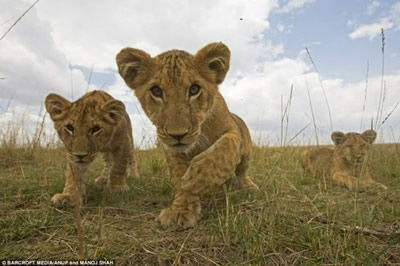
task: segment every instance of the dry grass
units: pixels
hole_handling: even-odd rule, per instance
[[[203,217],[197,227],[182,231],[163,228],[154,221],[160,210],[170,204],[173,195],[163,154],[159,149],[138,152],[141,179],[129,180],[130,191],[106,197],[103,210],[99,211],[102,200],[102,192],[94,187],[93,180],[101,171],[101,162],[97,160],[88,173],[88,192],[84,207],[80,210],[83,233],[84,257],[90,259],[115,259],[119,265],[262,265],[325,264],[392,265],[400,263],[400,184],[399,147],[395,145],[374,145],[371,156],[370,167],[376,179],[391,188],[387,191],[371,191],[357,195],[343,188],[314,179],[303,173],[298,158],[302,148],[289,147],[281,148],[255,147],[250,172],[261,188],[261,192],[238,191],[234,179],[220,191],[213,194],[203,200]],[[0,150],[0,259],[79,259],[79,246],[73,209],[57,210],[50,205],[50,197],[63,188],[64,154],[62,149],[39,148],[31,149],[1,145]]]

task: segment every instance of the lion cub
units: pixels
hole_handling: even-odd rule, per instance
[[[89,165],[95,158],[98,153],[102,154],[105,164],[101,176],[96,179],[96,183],[100,185],[105,185],[113,190],[124,190],[129,189],[124,179],[127,173],[133,177],[138,177],[137,169],[134,157],[134,148],[131,123],[123,103],[113,98],[104,91],[92,91],[84,95],[79,99],[72,103],[57,94],[50,94],[46,97],[45,102],[46,109],[54,123],[55,128],[66,149],[67,155],[66,181],[63,192],[54,195],[51,200],[54,205],[58,207],[65,205],[74,205],[73,196],[76,191],[80,189],[79,195],[84,196],[85,192],[85,184],[84,175]]]
[[[351,133],[333,132],[331,137],[335,145],[334,149],[325,147],[310,149],[303,152],[301,156],[303,165],[306,170],[310,171],[314,177],[324,177],[331,178],[336,183],[344,186],[351,190],[356,190],[357,188],[361,191],[374,186],[384,189],[388,189],[385,185],[375,182],[369,172],[367,164],[368,158],[368,152],[371,145],[376,139],[376,132],[372,130],[367,130],[361,134],[357,133]]]
[[[211,43],[198,51],[195,55],[179,50],[171,50],[154,57],[139,49],[129,48],[122,49],[116,57],[119,72],[126,83],[133,90],[146,114],[156,127],[158,137],[164,145],[172,184],[175,191],[174,200],[171,207],[162,210],[157,219],[163,225],[177,225],[183,227],[190,227],[195,225],[200,218],[201,207],[200,202],[201,197],[220,187],[235,173],[243,187],[259,188],[246,173],[248,168],[251,149],[251,141],[249,132],[244,121],[236,115],[231,113],[218,89],[218,85],[222,83],[229,68],[230,60],[230,52],[227,46],[221,43]]]

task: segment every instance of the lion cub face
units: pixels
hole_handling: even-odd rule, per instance
[[[335,152],[341,158],[345,160],[349,163],[355,166],[358,166],[365,162],[367,158],[368,152],[371,144],[375,141],[377,134],[374,130],[367,130],[361,134],[357,133],[351,133],[333,132],[331,137],[335,145],[336,145]]]
[[[76,101],[72,103],[57,94],[49,94],[45,100],[45,105],[54,123],[55,128],[66,149],[68,158],[73,162],[83,165],[87,164],[93,161],[96,155],[109,141],[112,137],[118,122],[123,116],[125,112],[125,108],[122,102],[114,99],[108,95],[110,98],[106,99],[99,92],[95,91],[86,94]]]
[[[170,149],[178,152],[188,150],[199,141],[201,134],[201,126],[213,104],[218,89],[217,85],[222,82],[229,68],[230,51],[223,43],[212,43],[203,48],[194,55],[178,50],[172,50],[161,54],[153,58],[143,51],[132,48],[122,49],[116,58],[117,63],[120,74],[130,88],[134,90],[146,114],[156,127],[159,139]]]

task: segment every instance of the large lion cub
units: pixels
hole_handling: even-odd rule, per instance
[[[385,185],[375,182],[369,172],[367,164],[368,158],[368,152],[371,145],[376,139],[376,132],[372,130],[367,130],[361,134],[357,133],[351,133],[333,132],[331,136],[332,140],[335,144],[334,148],[323,147],[306,150],[302,154],[302,161],[304,168],[308,170],[315,177],[324,177],[331,178],[333,182],[346,187],[351,190],[364,190],[372,186],[388,189]]]
[[[74,194],[85,195],[85,184],[84,175],[89,165],[95,158],[97,154],[102,153],[105,164],[101,176],[96,179],[96,183],[100,185],[106,185],[113,190],[124,190],[129,189],[125,181],[126,173],[134,177],[138,177],[137,167],[134,158],[132,131],[131,123],[128,114],[126,113],[124,104],[118,100],[114,99],[108,94],[102,91],[92,91],[84,95],[75,102],[71,102],[56,94],[49,94],[45,100],[45,105],[50,116],[54,123],[55,128],[66,149],[67,155],[66,180],[64,189],[62,193],[55,194],[51,199],[53,204],[58,207],[65,205],[74,205]]]
[[[161,211],[157,221],[164,225],[178,225],[184,227],[194,226],[200,218],[200,197],[220,187],[235,173],[243,187],[258,188],[246,173],[248,167],[251,149],[251,141],[248,129],[243,121],[237,116],[231,113],[218,89],[218,85],[222,83],[229,68],[230,58],[230,52],[227,46],[221,43],[211,43],[200,50],[194,55],[178,50],[172,50],[153,57],[141,50],[132,48],[122,49],[116,57],[119,72],[126,83],[133,90],[146,114],[156,127],[158,136],[164,145],[172,183],[175,191],[174,200],[171,207]]]

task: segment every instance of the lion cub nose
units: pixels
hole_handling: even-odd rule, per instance
[[[355,159],[359,162],[363,161],[362,160],[362,155],[355,155]]]
[[[169,134],[169,136],[179,141],[185,136],[188,134],[186,133],[182,134]]]
[[[81,152],[76,152],[72,154],[77,157],[77,158],[81,160],[85,158],[88,154],[89,153]]]
[[[185,137],[189,132],[189,129],[184,130],[178,131],[166,130],[167,133],[170,137],[175,139],[179,141]]]

